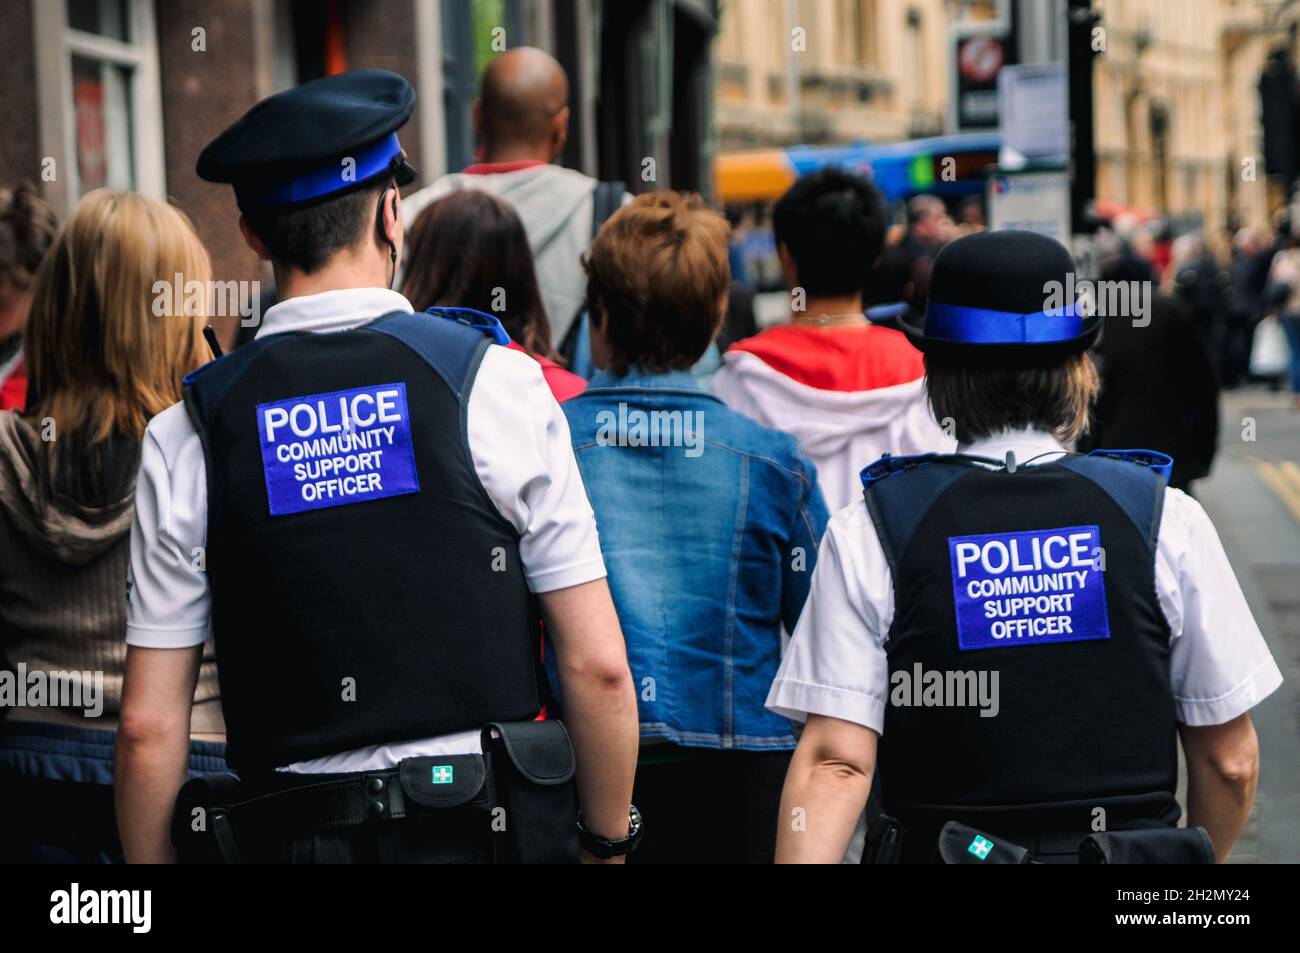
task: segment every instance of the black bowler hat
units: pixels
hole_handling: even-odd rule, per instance
[[[400,75],[383,70],[368,69],[351,71],[308,82],[260,101],[208,145],[198,159],[196,174],[207,181],[233,184],[240,209],[294,207],[351,191],[385,175],[392,175],[400,186],[414,181],[417,172],[408,164],[395,132],[411,117],[415,95],[410,83]]]
[[[898,322],[915,346],[926,353],[956,364],[977,367],[1022,367],[1051,365],[1094,345],[1101,329],[1101,315],[1084,315],[1073,296],[1076,283],[1075,263],[1065,247],[1050,237],[1024,230],[1001,230],[975,233],[950,242],[935,256],[931,271],[928,301],[923,321],[905,317]]]

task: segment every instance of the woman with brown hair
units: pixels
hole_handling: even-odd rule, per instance
[[[561,367],[552,344],[550,328],[525,230],[516,212],[500,197],[478,190],[464,190],[436,201],[418,216],[408,232],[409,252],[402,292],[415,308],[444,307],[471,308],[497,317],[512,340],[510,347],[527,352],[542,365],[543,375],[556,400],[562,402],[584,391],[587,382]]]
[[[578,464],[598,524],[599,539],[639,696],[641,747],[633,798],[651,830],[629,863],[770,863],[775,849],[777,805],[796,738],[791,721],[764,709],[764,699],[779,664],[784,631],[793,631],[802,610],[827,513],[812,462],[787,434],[758,425],[704,390],[691,373],[722,325],[730,283],[727,222],[697,195],[665,191],[638,196],[605,222],[585,259],[593,361],[599,369],[585,393],[564,405]]]
[[[112,757],[124,671],[129,552],[135,480],[146,423],[181,398],[182,378],[208,358],[202,332],[204,317],[156,290],[163,281],[170,290],[176,275],[208,288],[210,259],[186,218],[176,209],[139,195],[98,190],[87,195],[72,214],[35,276],[24,347],[29,383],[27,412],[0,413],[0,650],[6,658],[0,681],[4,720],[0,725],[0,860],[101,862],[119,857],[112,798]],[[198,680],[192,724],[191,770],[224,770],[222,721],[214,666],[209,653]]]

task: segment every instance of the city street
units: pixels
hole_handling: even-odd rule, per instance
[[[1295,863],[1300,861],[1300,713],[1300,438],[1300,413],[1291,408],[1291,395],[1252,388],[1223,395],[1220,448],[1213,475],[1196,486],[1196,493],[1215,523],[1251,607],[1285,678],[1280,688],[1251,712],[1260,738],[1261,770],[1256,802],[1246,829],[1229,858],[1236,863]],[[1242,440],[1253,418],[1255,441]]]
[[[1300,863],[1300,0],[0,0],[0,724],[0,864],[34,867],[0,907],[5,924],[192,933],[197,920],[299,931],[422,906],[367,872],[337,910],[297,917],[315,875],[260,882],[221,865],[1180,865],[1192,871],[1096,874],[1077,892],[1052,875],[1020,874],[1015,912],[1072,929],[1265,925],[1287,896],[1264,865]],[[858,872],[901,923],[983,925],[1010,881],[973,876],[941,901],[902,874]]]

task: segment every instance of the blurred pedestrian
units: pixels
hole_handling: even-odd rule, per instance
[[[1222,380],[1230,306],[1231,275],[1220,264],[1205,242],[1201,234],[1197,232],[1179,236],[1172,244],[1169,272],[1172,290],[1187,303],[1194,322],[1206,344],[1217,381]]]
[[[1161,268],[1156,264],[1157,248],[1151,229],[1132,213],[1124,212],[1115,216],[1109,224],[1110,231],[1121,243],[1124,254],[1134,261],[1141,262],[1149,273],[1148,277],[1142,280],[1150,280],[1158,283],[1161,279]]]
[[[22,182],[16,188],[0,190],[0,411],[22,408],[26,400],[27,378],[21,352],[22,335],[31,301],[30,285],[37,268],[53,241],[57,226],[56,217],[31,182]]]
[[[861,289],[864,272],[879,254],[884,232],[884,205],[878,192],[866,179],[832,167],[801,177],[775,205],[773,230],[792,303],[789,323],[771,328],[730,348],[713,382],[714,390],[728,405],[765,425],[793,434],[816,466],[823,493],[832,513],[858,497],[857,473],[864,464],[884,453],[910,453],[951,448],[952,444],[930,415],[923,389],[924,370],[920,354],[898,330],[872,325],[864,315]]]
[[[1278,288],[1280,301],[1277,312],[1289,346],[1289,376],[1295,407],[1300,410],[1300,239],[1288,234],[1284,247],[1274,257],[1268,281]]]
[[[1250,372],[1249,365],[1255,328],[1264,315],[1264,294],[1271,257],[1271,251],[1265,261],[1266,243],[1260,229],[1244,226],[1234,234],[1232,243],[1231,284],[1226,325],[1223,383],[1225,389],[1235,388],[1247,382]]]
[[[986,230],[982,196],[978,195],[971,195],[962,200],[959,207],[959,220],[956,225],[953,237]]]
[[[1164,453],[1174,458],[1168,485],[1189,492],[1193,481],[1209,474],[1217,448],[1219,421],[1217,377],[1203,336],[1182,299],[1155,289],[1147,315],[1106,315],[1105,331],[1095,351],[1102,381],[1091,428],[1079,449],[1139,447]],[[1100,277],[1103,281],[1136,284],[1150,279],[1148,267],[1133,255],[1124,255],[1102,262]]]
[[[900,241],[887,247],[871,270],[870,280],[866,283],[867,304],[891,304],[902,300],[918,313],[924,310],[928,287],[930,265],[937,252],[958,233],[942,199],[934,195],[923,194],[912,197],[906,204],[907,227]]]
[[[567,141],[570,116],[568,78],[560,64],[544,50],[519,46],[494,57],[482,73],[479,98],[473,105],[473,123],[478,139],[479,160],[459,173],[448,174],[405,199],[412,223],[425,206],[450,192],[466,189],[482,189],[499,194],[513,206],[524,225],[534,256],[542,295],[556,346],[566,352],[565,339],[582,307],[585,285],[580,259],[602,222],[628,198],[621,183],[603,183],[583,173],[557,165]]]
[[[827,516],[813,466],[789,435],[757,425],[703,390],[689,372],[719,328],[728,293],[727,223],[696,196],[659,192],[638,197],[604,224],[587,259],[594,357],[601,368],[584,394],[564,405],[580,467],[598,520],[601,545],[640,697],[641,755],[633,798],[655,825],[633,862],[772,862],[780,789],[795,741],[791,724],[762,706],[781,654],[782,630],[793,631],[806,596],[813,559]]]
[[[67,679],[66,684],[82,704],[59,704],[52,695],[9,710],[0,730],[0,857],[9,862],[99,862],[122,859],[113,810],[113,748],[122,707],[126,647],[129,549],[136,475],[148,422],[181,398],[182,378],[211,357],[201,334],[203,311],[187,312],[183,298],[158,299],[154,282],[208,281],[210,260],[188,220],[174,208],[137,194],[91,191],[78,204],[35,277],[24,345],[32,399],[25,414],[0,412],[0,649],[19,681]],[[199,635],[202,658],[184,692],[193,698],[192,715],[181,724],[179,753],[189,735],[188,770],[200,773],[224,770],[224,733],[212,644]]]
[[[511,338],[510,348],[527,352],[540,364],[549,389],[559,402],[585,390],[586,380],[565,370],[559,363],[524,228],[513,208],[501,198],[489,192],[469,190],[449,194],[426,207],[408,230],[409,251],[401,291],[418,311],[431,307],[469,308],[496,315]]]

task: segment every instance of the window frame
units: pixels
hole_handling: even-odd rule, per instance
[[[75,55],[130,70],[129,96],[131,119],[127,133],[131,136],[134,190],[151,198],[166,199],[166,175],[157,30],[153,0],[126,0],[131,42],[81,31],[68,26],[66,0],[32,0],[42,156],[56,160],[55,179],[47,183],[48,197],[65,214],[83,194],[76,157],[76,125],[72,64]],[[57,55],[39,52],[56,49]]]

